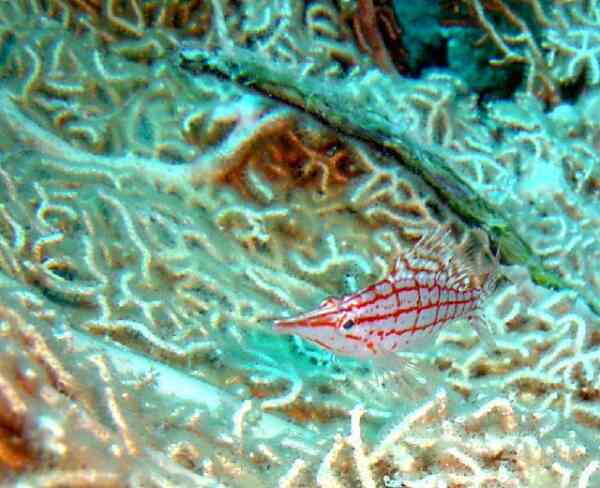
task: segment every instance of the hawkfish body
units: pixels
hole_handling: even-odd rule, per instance
[[[298,335],[335,354],[360,358],[374,359],[393,355],[397,352],[410,352],[433,341],[438,332],[446,325],[458,319],[467,319],[486,342],[491,343],[491,336],[480,312],[483,301],[493,290],[496,277],[497,255],[490,270],[478,270],[469,262],[470,254],[453,252],[448,232],[436,232],[422,238],[410,251],[399,256],[391,273],[383,279],[353,294],[340,298],[327,298],[317,309],[293,318],[276,320],[274,329],[280,333]]]

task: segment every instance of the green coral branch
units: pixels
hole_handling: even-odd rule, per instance
[[[545,268],[542,260],[513,228],[504,213],[485,199],[454,171],[441,156],[432,150],[418,144],[402,133],[398,127],[381,114],[356,105],[355,95],[350,93],[344,84],[331,80],[326,80],[308,76],[299,76],[296,71],[244,49],[229,46],[217,52],[188,48],[181,52],[182,66],[192,71],[211,71],[280,99],[318,117],[328,124],[343,132],[378,145],[394,153],[402,163],[428,183],[456,214],[468,222],[482,227],[498,247],[504,260],[511,264],[519,264],[527,267],[536,283],[551,288],[569,288],[562,278],[555,273]]]

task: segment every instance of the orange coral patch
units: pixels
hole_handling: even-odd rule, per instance
[[[12,471],[22,471],[33,466],[35,461],[29,452],[27,451],[25,443],[22,439],[6,429],[0,427],[0,467],[4,466],[6,468]]]

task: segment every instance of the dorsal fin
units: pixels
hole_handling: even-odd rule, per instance
[[[392,276],[397,279],[407,275],[410,276],[415,269],[426,269],[433,272],[442,271],[450,264],[453,254],[453,245],[450,232],[447,228],[441,227],[437,227],[436,229],[423,235],[417,243],[407,252],[399,254],[395,261],[392,273]]]
[[[497,257],[493,257],[492,270],[486,270],[480,259],[481,255],[489,254],[489,240],[487,234],[480,229],[474,229],[470,231],[460,245],[455,242],[448,227],[437,227],[436,229],[423,235],[410,251],[400,254],[396,259],[392,274],[395,279],[411,277],[416,269],[423,269],[433,272],[445,272],[448,278],[447,285],[460,290],[475,287],[479,288],[484,287],[490,276],[494,274]]]
[[[319,308],[334,308],[338,306],[339,304],[339,299],[335,298],[336,297],[328,296],[330,297],[327,297],[319,304]]]
[[[470,278],[472,287],[484,289],[493,288],[497,271],[499,255],[498,253],[492,253],[488,234],[478,227],[470,230],[467,236],[463,241],[456,249],[456,254],[462,269]]]
[[[424,234],[411,251],[411,252],[418,256],[436,255],[438,258],[442,258],[447,263],[452,256],[454,248],[454,243],[451,236],[450,230],[446,227],[437,227],[434,230]]]

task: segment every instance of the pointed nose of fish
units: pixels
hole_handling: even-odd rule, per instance
[[[299,328],[300,326],[296,320],[292,319],[279,319],[274,321],[273,330],[275,333],[283,335],[288,334],[293,334],[295,329]]]
[[[336,327],[335,313],[328,311],[316,310],[295,317],[275,320],[273,329],[276,333],[283,334],[301,334],[306,331],[311,329],[332,328]]]

